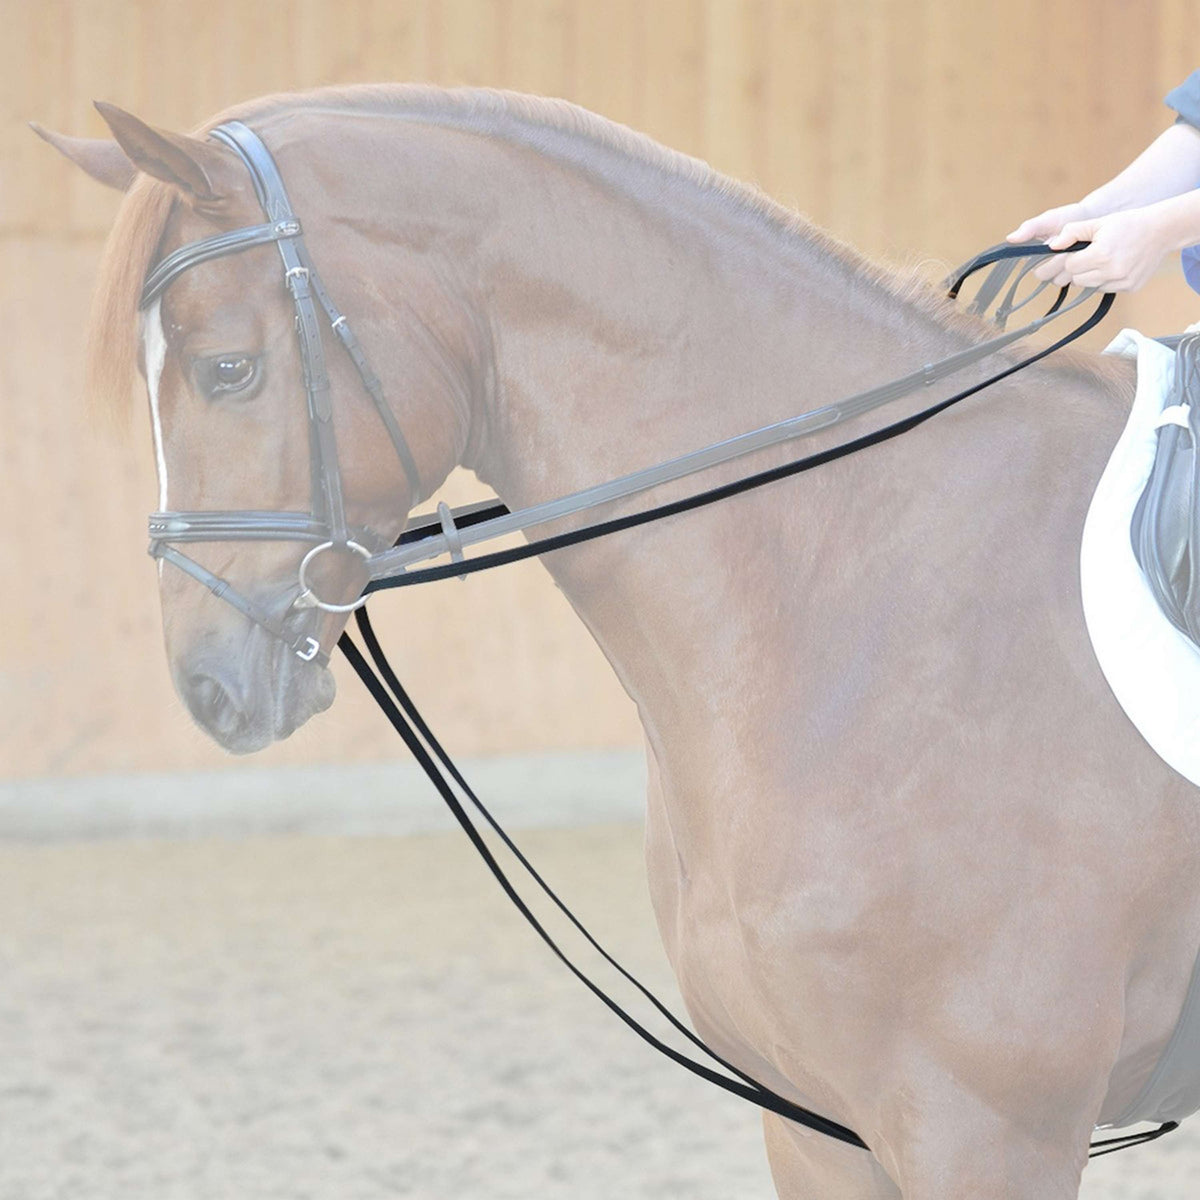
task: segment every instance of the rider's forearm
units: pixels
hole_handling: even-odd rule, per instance
[[[1200,190],[1193,190],[1168,198],[1145,207],[1144,212],[1153,221],[1164,253],[1194,245],[1200,244]]]
[[[1180,195],[1200,185],[1200,130],[1183,121],[1166,129],[1144,152],[1119,174],[1084,198],[1083,203],[1093,216],[1142,207]]]

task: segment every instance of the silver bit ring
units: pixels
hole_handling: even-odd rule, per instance
[[[300,594],[294,602],[294,606],[301,608],[314,607],[326,612],[335,613],[347,613],[355,611],[367,602],[369,596],[363,595],[350,604],[334,604],[321,600],[311,588],[306,577],[308,568],[312,560],[321,553],[336,546],[333,541],[326,541],[315,546],[306,553],[300,563],[298,574],[298,580],[301,590]],[[373,554],[366,548],[351,539],[337,545],[356,552],[365,560],[370,560]]]

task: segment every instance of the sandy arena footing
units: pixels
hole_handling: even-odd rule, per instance
[[[407,836],[264,836],[236,839],[124,839],[0,845],[0,1200],[503,1200],[600,1199],[768,1200],[773,1196],[755,1109],[700,1083],[649,1051],[571,978],[512,911],[460,835],[439,833]],[[640,826],[626,822],[575,829],[522,831],[520,843],[618,957],[682,1012],[654,927],[643,877]],[[1200,1125],[1092,1165],[1085,1175],[1085,1200],[1183,1200],[1200,1190]]]

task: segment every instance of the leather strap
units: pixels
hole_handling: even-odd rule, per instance
[[[348,539],[339,465],[332,416],[331,392],[317,313],[310,285],[310,269],[301,254],[302,238],[280,239],[277,244],[283,265],[286,284],[294,304],[302,368],[310,422],[310,452],[314,514],[329,525],[329,540],[343,546]],[[264,212],[274,222],[296,220],[283,180],[270,153],[258,135],[241,122],[231,121],[216,127],[210,136],[236,152],[248,169]]]
[[[326,526],[308,513],[289,513],[266,510],[243,510],[227,511],[209,510],[205,511],[170,511],[151,514],[149,521],[149,533],[154,540],[174,542],[208,542],[230,540],[268,540],[303,541],[317,543],[328,540]],[[356,533],[356,540],[361,540],[360,535]]]
[[[301,236],[300,222],[293,216],[276,221],[219,234],[182,247],[163,259],[145,279],[138,307],[143,310],[149,307],[177,277],[193,266],[256,246]]]
[[[711,1049],[598,942],[532,865],[479,798],[431,730],[401,684],[376,637],[365,608],[356,613],[359,630],[375,667],[371,667],[347,633],[343,633],[337,645],[414,757],[510,901],[547,946],[581,983],[648,1045],[689,1072],[738,1097],[848,1145],[869,1149],[867,1143],[853,1130],[793,1102],[757,1081]],[[686,1039],[732,1075],[733,1079],[684,1054],[652,1034],[567,956],[515,888],[456,794],[455,786],[486,822],[532,880],[595,951],[629,983]],[[1098,1157],[1154,1140],[1178,1127],[1178,1122],[1168,1121],[1151,1130],[1091,1142],[1088,1157]]]
[[[165,543],[151,543],[150,552],[153,557],[168,562],[206,587],[218,598],[229,604],[253,622],[287,645],[292,652],[305,661],[328,666],[329,654],[322,650],[317,639],[312,635],[304,633],[293,634],[261,604],[248,597],[227,581]]]
[[[648,1044],[685,1069],[732,1094],[842,1142],[864,1149],[868,1146],[855,1131],[783,1097],[721,1057],[684,1024],[662,1002],[601,946],[534,868],[487,809],[435,737],[398,680],[378,642],[365,611],[359,610],[355,618],[376,667],[374,672],[345,632],[337,645],[425,773],[506,895],[554,955],[615,1015]],[[543,892],[601,957],[634,986],[677,1031],[735,1078],[728,1077],[687,1056],[657,1038],[606,993],[568,957],[518,893],[456,795],[450,781],[454,782]]]
[[[319,276],[308,261],[306,247],[301,245],[301,254],[310,269],[310,279],[314,294],[325,312],[332,329],[338,337],[351,360],[386,429],[409,483],[411,503],[415,503],[425,495],[419,470],[406,438],[393,412],[384,400],[381,382],[372,369],[347,319],[337,308]]]
[[[1049,311],[1020,327],[929,364],[909,374],[825,406],[580,491],[495,517],[461,531],[459,547],[468,547],[555,521],[683,478],[762,449],[803,438],[917,392],[955,374],[1035,332],[1097,296],[1095,289],[1086,289],[1068,303],[1064,303],[1068,289],[1063,288]],[[415,564],[451,552],[448,540],[434,536],[413,544],[404,544],[372,557],[368,565],[372,581],[367,590],[410,585],[413,580],[432,577],[441,567],[415,572],[408,569]],[[1048,254],[1048,248],[1038,245],[1004,245],[978,256],[958,273],[949,290],[953,298],[967,277],[998,259]],[[1077,329],[1053,344],[1051,350],[1066,344],[1099,322],[1112,304],[1112,297],[1099,297],[1096,312]],[[956,399],[964,398],[1045,356],[1045,351],[1024,360],[1018,367],[1001,370],[977,386],[960,393]],[[544,546],[559,539],[546,539],[532,544]],[[461,566],[464,574],[471,569],[470,560]],[[588,528],[596,530],[610,523],[602,522]]]

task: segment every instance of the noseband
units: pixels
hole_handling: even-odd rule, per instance
[[[326,551],[350,551],[368,561],[388,543],[367,526],[348,526],[332,414],[331,390],[322,341],[320,311],[348,354],[385,427],[403,469],[413,499],[422,495],[420,474],[403,433],[383,398],[382,389],[345,317],[334,304],[309,258],[300,223],[293,211],[277,166],[260,137],[244,124],[234,121],[215,127],[210,136],[237,154],[250,174],[267,222],[210,237],[177,249],[158,264],[145,280],[139,306],[143,311],[153,304],[172,282],[191,267],[257,246],[275,243],[282,259],[285,286],[293,302],[307,406],[310,450],[311,512],[256,511],[161,511],[149,517],[150,555],[181,569],[286,645],[302,660],[328,664],[329,655],[311,633],[289,630],[287,618],[290,612],[313,608],[329,612],[348,612],[365,602],[365,597],[344,606],[321,600],[306,581],[312,561]],[[177,550],[177,544],[217,541],[294,541],[311,544],[300,564],[296,593],[282,616]]]

